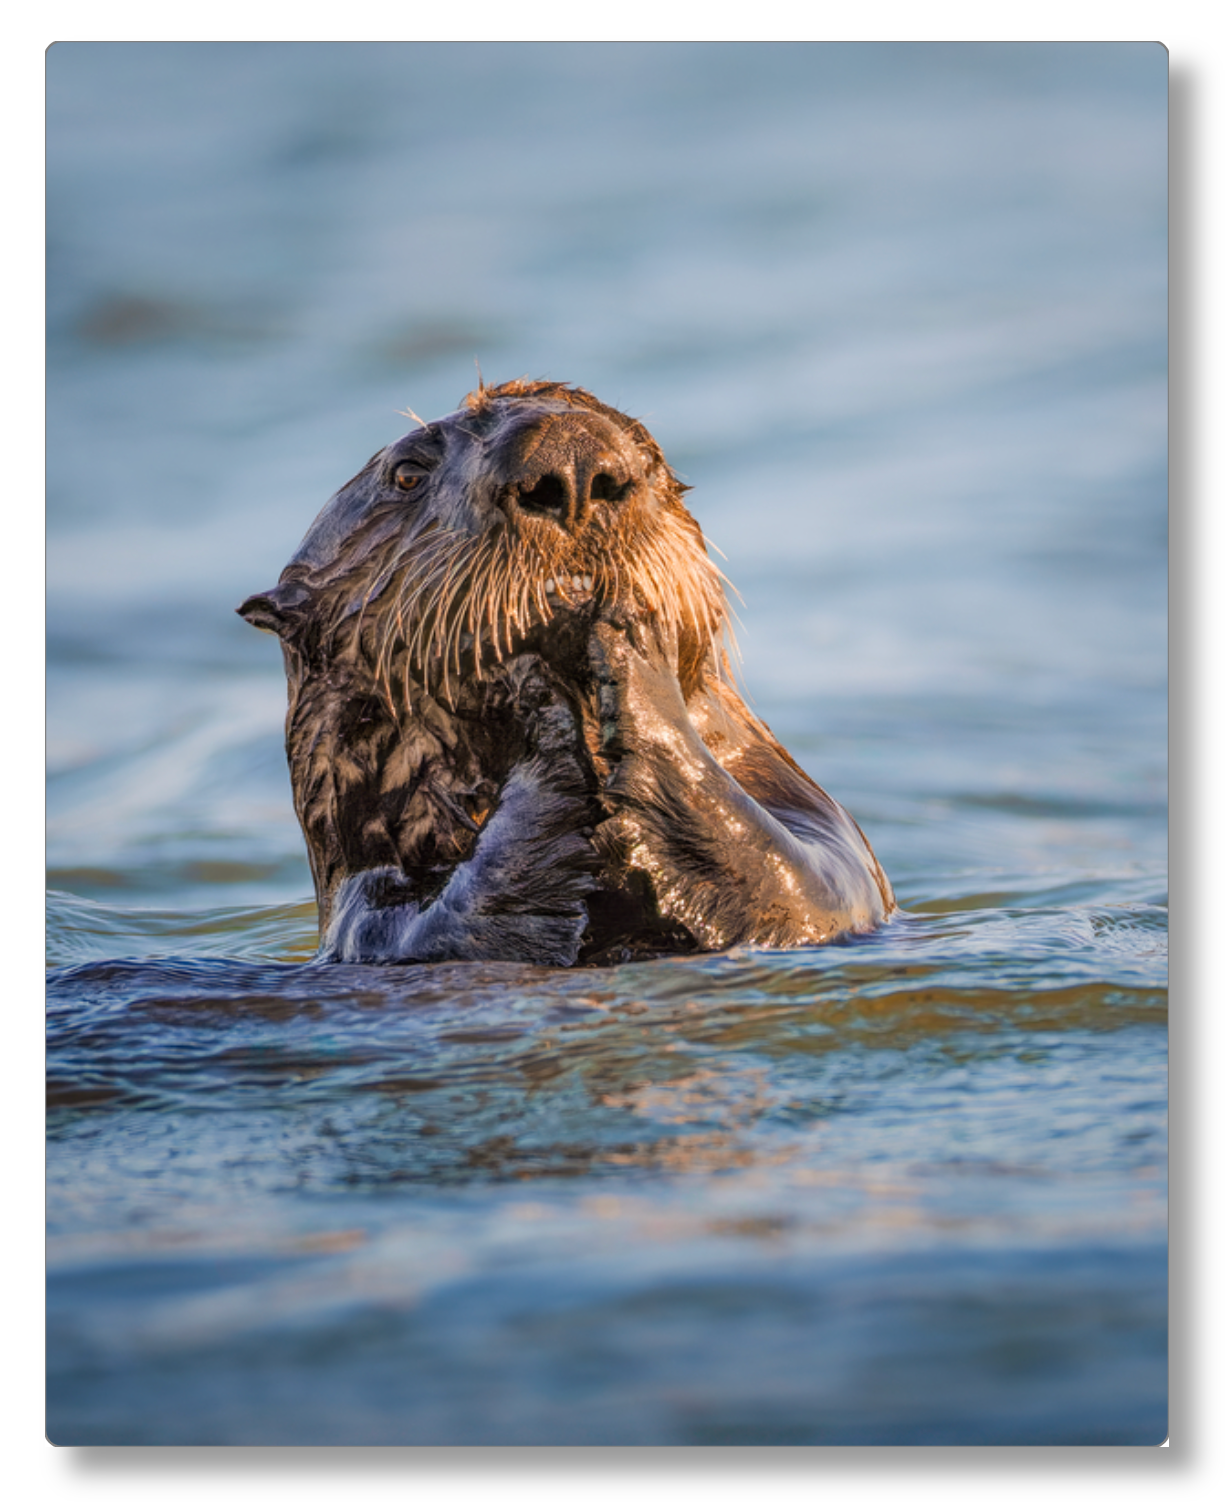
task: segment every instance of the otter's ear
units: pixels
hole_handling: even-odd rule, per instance
[[[302,584],[295,581],[282,581],[271,590],[251,596],[237,609],[237,613],[258,629],[264,630],[285,638],[290,637],[302,620],[302,608],[309,598],[309,592]]]

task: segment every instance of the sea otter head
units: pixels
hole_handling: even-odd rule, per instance
[[[323,508],[273,590],[249,598],[239,610],[252,624],[280,635],[288,653],[319,670],[343,664],[349,675],[366,673],[398,718],[424,697],[453,706],[463,686],[483,680],[509,659],[527,650],[558,662],[575,661],[597,616],[630,622],[638,632],[672,642],[678,675],[687,696],[717,662],[726,606],[718,572],[707,557],[700,528],[682,503],[683,487],[644,426],[584,391],[553,382],[522,380],[476,391],[451,415],[422,426],[382,450]]]
[[[598,620],[619,624],[640,647],[667,660],[687,698],[719,668],[725,605],[719,574],[707,557],[700,529],[681,501],[684,488],[643,426],[583,391],[554,383],[519,381],[475,392],[453,414],[419,428],[381,451],[324,507],[273,589],[247,599],[239,613],[282,639],[289,692],[286,741],[295,801],[314,875],[323,929],[342,883],[355,872],[394,867],[426,898],[468,857],[510,771],[527,753],[533,710],[522,701],[526,683],[545,675],[576,712],[592,756],[600,755],[598,696],[588,649]]]

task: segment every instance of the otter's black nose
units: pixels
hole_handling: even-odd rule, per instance
[[[595,507],[619,502],[631,488],[631,461],[623,451],[623,440],[612,424],[596,414],[564,413],[541,416],[514,433],[504,459],[507,486],[503,496],[525,515],[547,518],[572,531],[582,528]]]
[[[621,499],[628,485],[603,468],[591,477],[582,472],[549,472],[527,488],[521,484],[517,498],[520,508],[527,512],[551,517],[563,525],[581,524],[594,501],[616,502]]]

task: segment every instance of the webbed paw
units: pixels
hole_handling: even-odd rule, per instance
[[[504,683],[523,726],[525,753],[506,778],[468,859],[457,865],[436,898],[424,907],[416,898],[411,882],[393,866],[347,876],[338,890],[321,958],[385,963],[455,959],[499,959],[568,966],[577,959],[589,918],[584,898],[594,889],[597,858],[592,843],[594,776],[586,763],[577,716],[553,674],[539,659],[527,656],[509,665]]]

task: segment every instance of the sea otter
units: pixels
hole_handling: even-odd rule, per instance
[[[576,386],[523,379],[469,393],[458,410],[382,448],[325,506],[272,590],[248,598],[239,613],[281,639],[288,682],[287,755],[319,904],[320,960],[379,963],[497,958],[565,966],[750,944],[791,948],[872,930],[895,910],[891,886],[852,818],[804,773],[734,691],[726,663],[724,590],[678,479],[643,425]]]

